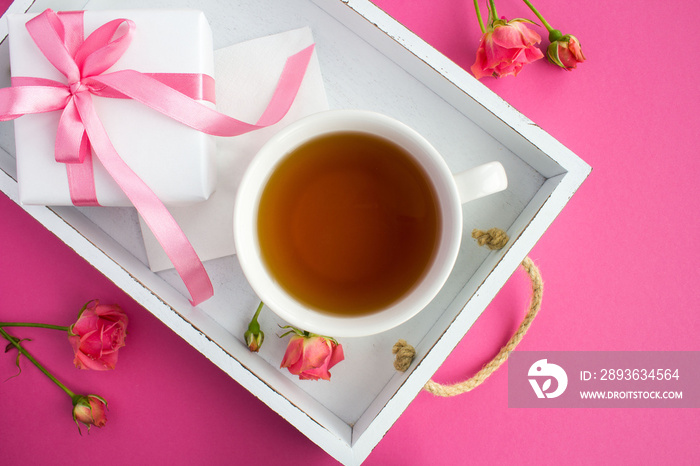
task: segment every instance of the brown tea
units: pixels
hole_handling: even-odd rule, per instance
[[[272,276],[295,298],[315,309],[334,314],[356,315],[374,312],[391,304],[407,293],[426,271],[436,251],[440,230],[440,216],[434,189],[423,170],[404,149],[385,139],[372,135],[354,132],[342,132],[319,137],[297,148],[281,162],[272,175],[262,193],[258,216],[258,235],[262,256]]]

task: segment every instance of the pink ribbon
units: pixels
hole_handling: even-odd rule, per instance
[[[263,114],[255,124],[245,123],[215,111],[196,100],[214,101],[214,85],[212,77],[196,74],[146,74],[130,69],[103,74],[116,63],[130,44],[135,26],[129,19],[116,19],[105,24],[83,39],[83,11],[56,13],[49,8],[26,24],[31,37],[49,62],[67,78],[65,83],[41,78],[17,77],[12,79],[12,87],[0,90],[0,122],[25,115],[62,110],[55,145],[55,160],[66,165],[72,202],[76,205],[99,205],[96,198],[92,165],[93,153],[128,197],[164,249],[189,291],[193,306],[213,296],[213,287],[201,261],[179,226],[157,196],[129,167],[116,152],[92,104],[92,96],[134,99],[175,120],[205,133],[218,136],[236,136],[277,123],[287,113],[295,98],[304,76],[313,51],[313,45],[288,58],[272,98]]]

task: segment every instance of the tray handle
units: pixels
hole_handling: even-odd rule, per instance
[[[468,392],[481,384],[506,361],[510,352],[514,350],[523,338],[540,309],[543,295],[543,281],[539,270],[530,258],[526,257],[520,264],[529,275],[532,286],[532,295],[528,311],[518,329],[505,346],[500,349],[499,353],[472,377],[464,381],[449,385],[444,385],[431,380],[424,385],[423,389],[437,396],[449,397]],[[497,228],[492,228],[486,232],[474,229],[471,236],[476,239],[479,245],[494,250],[500,249],[506,245],[509,239],[504,231]],[[415,349],[402,338],[394,346],[392,351],[396,356],[394,363],[395,369],[402,372],[406,371],[415,357]]]

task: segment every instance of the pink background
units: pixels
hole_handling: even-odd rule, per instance
[[[697,44],[700,7],[694,2],[675,2],[672,9],[648,0],[588,1],[535,0],[550,24],[581,39],[588,61],[572,72],[562,71],[542,60],[526,67],[519,76],[481,81],[593,166],[593,173],[529,255],[540,267],[546,283],[543,308],[520,347],[526,350],[700,350],[698,306],[700,205],[697,188],[700,171],[697,143],[700,124],[697,83],[700,67],[692,45]],[[70,323],[83,301],[96,297],[107,303],[118,303],[131,315],[130,333],[116,370],[109,373],[79,372],[71,366],[72,351],[60,333],[47,330],[25,330],[20,335],[35,339],[26,346],[77,391],[100,393],[110,402],[108,425],[81,437],[71,420],[69,399],[24,360],[21,376],[4,381],[16,372],[13,353],[0,355],[0,462],[4,464],[71,464],[90,457],[102,464],[271,464],[278,463],[329,465],[336,462],[123,293],[5,196],[0,194],[0,320],[28,320]],[[697,409],[508,409],[507,404],[507,364],[475,391],[447,400],[421,392],[365,462],[370,465],[497,463],[546,464],[699,464],[700,417]],[[377,4],[461,66],[471,67],[480,35],[470,0],[376,0]],[[517,326],[528,301],[528,281],[517,272],[434,376],[437,381],[452,382],[468,378],[506,342]],[[497,0],[500,15],[534,18],[521,1]]]

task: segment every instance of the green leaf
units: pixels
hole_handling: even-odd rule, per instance
[[[16,357],[16,365],[18,369],[18,373],[6,379],[5,382],[6,382],[11,379],[20,375],[22,371],[20,364],[20,358],[22,354],[22,353],[18,351],[18,353]],[[31,339],[24,339],[18,340],[17,338],[13,337],[12,338],[17,342],[15,343],[19,344],[23,341],[31,341]],[[15,344],[11,343],[6,347],[6,352],[8,352],[10,348],[15,348]]]

